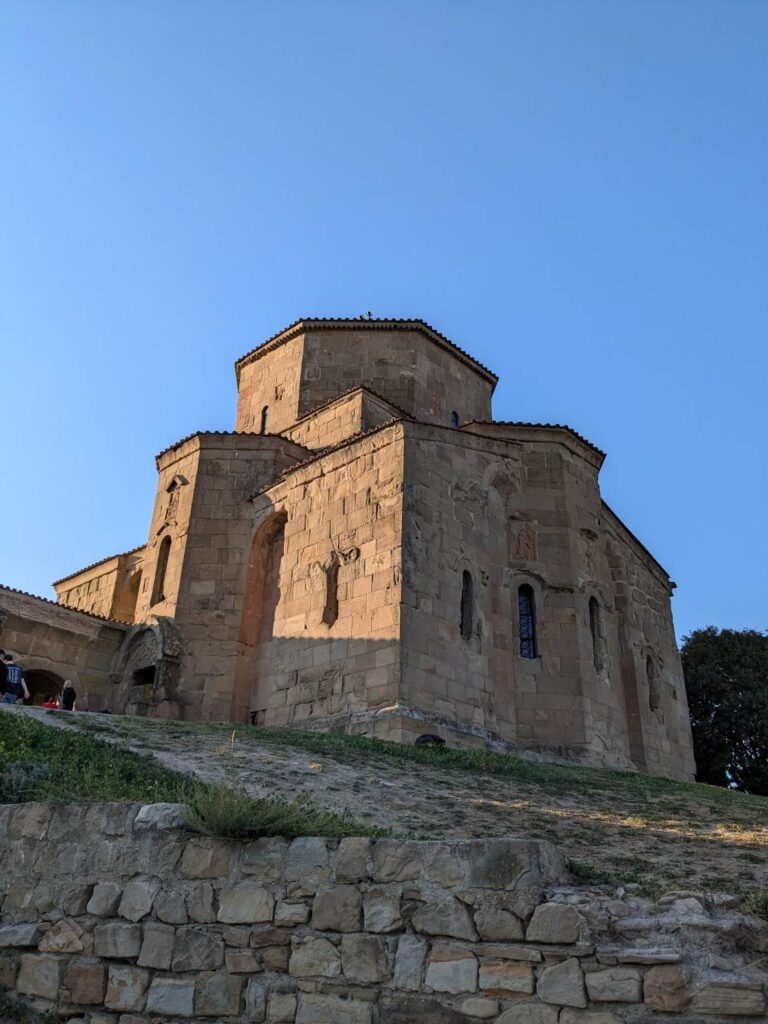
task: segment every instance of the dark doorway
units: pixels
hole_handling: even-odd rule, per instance
[[[64,680],[54,673],[41,670],[24,671],[24,677],[30,696],[26,704],[34,706],[40,706],[55,697],[60,697]]]
[[[156,665],[152,665],[135,670],[132,675],[131,681],[133,685],[154,685],[156,674]]]

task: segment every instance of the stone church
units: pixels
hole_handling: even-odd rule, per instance
[[[687,702],[669,603],[674,585],[665,570],[601,498],[598,476],[605,454],[564,425],[493,421],[491,403],[497,376],[422,320],[299,320],[236,361],[238,400],[235,430],[188,435],[156,456],[158,482],[146,543],[57,580],[57,603],[0,588],[0,645],[18,653],[33,684],[33,699],[71,677],[90,709],[186,720],[211,720],[351,732],[411,743],[424,734],[439,734],[449,745],[532,751],[686,779],[694,770]]]

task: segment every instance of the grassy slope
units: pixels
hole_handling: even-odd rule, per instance
[[[558,844],[586,882],[640,882],[648,891],[688,888],[731,892],[753,902],[763,900],[768,884],[768,799],[710,787],[625,772],[529,762],[518,757],[482,752],[418,748],[350,736],[269,729],[77,715],[80,729],[103,731],[126,745],[151,753],[180,772],[247,790],[255,795],[308,796],[340,814],[353,815],[371,828],[386,827],[400,834],[466,836],[517,834],[550,839]]]

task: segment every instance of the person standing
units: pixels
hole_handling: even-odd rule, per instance
[[[65,711],[75,711],[75,704],[77,695],[71,680],[66,680],[63,685],[60,708]]]
[[[4,658],[6,652],[2,649],[0,649],[0,698],[5,692],[5,685],[7,676],[6,673]]]
[[[5,690],[1,701],[6,704],[16,704],[19,698],[29,699],[29,692],[25,682],[22,669],[15,661],[14,656],[7,651],[3,657],[6,677],[5,682]]]

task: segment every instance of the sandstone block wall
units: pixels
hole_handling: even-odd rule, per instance
[[[299,404],[304,346],[303,336],[299,335],[264,353],[241,368],[237,366],[238,384],[238,401],[235,430],[260,432],[262,409],[266,406],[268,410],[268,433],[278,433],[295,423],[306,409],[300,411]],[[346,388],[341,388],[335,394],[340,394]]]
[[[278,590],[270,634],[259,643],[251,704],[260,724],[310,726],[313,719],[349,721],[356,713],[366,715],[397,702],[400,659],[400,604],[403,454],[402,427],[398,423],[369,438],[296,469],[285,480],[266,490],[254,504],[257,524],[266,523],[277,514],[285,514],[284,541],[280,557]],[[263,584],[258,572],[248,586],[259,587]]]
[[[110,692],[109,670],[128,629],[119,623],[105,621],[87,614],[55,604],[49,601],[0,586],[0,647],[15,654],[28,676],[34,697],[33,674],[49,677],[53,682],[48,691],[53,692],[67,679],[72,679],[78,696],[78,709],[96,711],[103,708]]]
[[[350,394],[330,403],[326,407],[303,418],[295,425],[282,432],[284,436],[312,449],[318,449],[331,447],[351,438],[356,434],[370,430],[400,416],[399,411],[364,388],[360,388]]]
[[[145,548],[139,548],[112,557],[54,584],[58,602],[66,606],[124,622],[133,622],[141,579],[141,571]]]
[[[700,1023],[765,1018],[768,1008],[763,954],[768,950],[768,925],[674,893],[654,903],[621,890],[600,893],[562,884],[563,862],[551,843],[510,838],[443,842],[352,839],[264,839],[249,843],[201,839],[178,829],[185,817],[179,805],[85,805],[70,807],[32,804],[0,809],[2,914],[0,925],[0,981],[32,1006],[95,1024],[128,1024],[180,1020],[314,1024],[613,1024],[675,1020]]]

